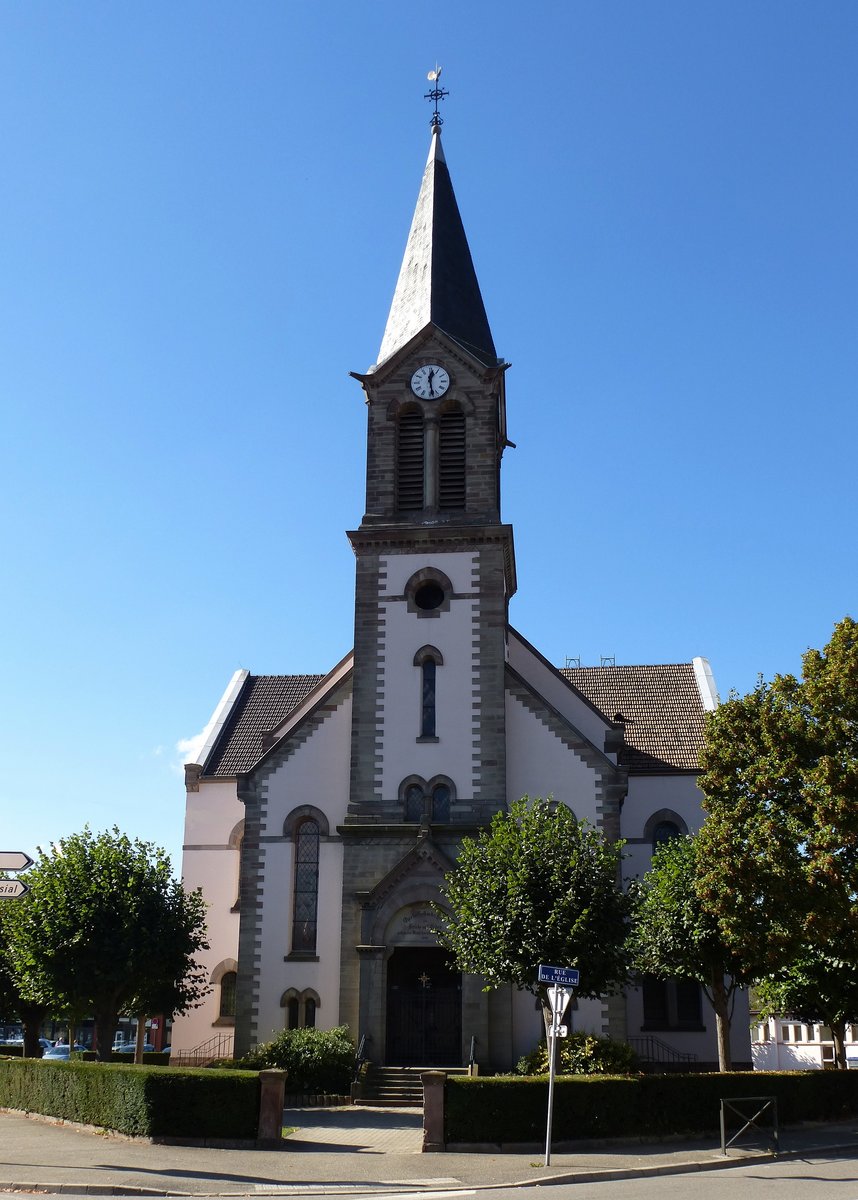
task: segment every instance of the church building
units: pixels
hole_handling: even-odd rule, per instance
[[[627,840],[627,875],[642,874],[660,840],[697,829],[703,816],[696,782],[704,713],[718,704],[713,678],[705,658],[681,664],[557,668],[509,624],[509,608],[517,588],[513,529],[501,519],[501,461],[507,441],[506,363],[496,350],[445,158],[437,112],[425,171],[377,362],[366,374],[353,373],[367,407],[366,511],[349,536],[356,562],[354,649],[328,672],[311,676],[234,674],[207,727],[198,763],[186,764],[185,885],[202,888],[210,909],[207,972],[213,988],[204,1005],[176,1019],[172,1043],[177,1054],[208,1045],[240,1054],[286,1027],[346,1025],[376,1064],[458,1066],[466,1062],[473,1038],[481,1070],[507,1070],[540,1039],[543,1019],[532,995],[507,988],[485,993],[480,979],[453,971],[436,940],[432,904],[461,844],[522,795],[552,797],[614,838]],[[694,982],[648,980],[625,996],[579,1002],[571,1025],[628,1040],[645,1055],[716,1061],[714,1016]],[[747,1059],[747,1036],[738,1028],[734,1055]]]

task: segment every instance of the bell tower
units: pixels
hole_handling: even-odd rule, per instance
[[[500,521],[500,462],[506,444],[505,362],[497,355],[444,154],[436,111],[430,149],[377,363],[365,374],[353,373],[363,388],[368,414],[365,512],[358,529],[348,533],[356,558],[356,583],[350,793],[347,817],[339,831],[344,841],[341,1019],[373,1038],[375,1059],[385,1036],[385,964],[391,953],[391,930],[413,928],[402,915],[409,905],[427,909],[464,836],[487,824],[496,810],[506,808],[505,669],[508,603],[516,588],[512,528]]]

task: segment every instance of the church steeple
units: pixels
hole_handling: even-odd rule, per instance
[[[378,358],[379,367],[431,323],[487,367],[497,365],[498,359],[442,146],[440,124],[433,124],[431,145],[400,271]]]

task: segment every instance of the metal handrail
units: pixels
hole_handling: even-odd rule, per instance
[[[698,1061],[698,1055],[693,1053],[680,1051],[656,1037],[648,1036],[646,1037],[633,1037],[628,1039],[628,1043],[642,1061],[659,1062],[684,1062],[688,1063]]]

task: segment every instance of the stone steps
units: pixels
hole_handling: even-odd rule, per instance
[[[421,1078],[422,1072],[434,1068],[426,1067],[386,1067],[370,1064],[359,1085],[359,1091],[354,1100],[355,1105],[402,1107],[423,1107],[423,1088]],[[463,1068],[443,1068],[449,1073],[465,1073]]]

